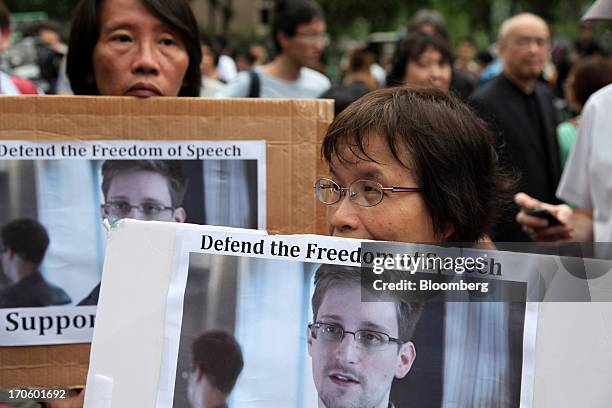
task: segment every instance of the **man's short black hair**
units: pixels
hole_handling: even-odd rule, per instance
[[[101,23],[101,10],[104,0],[82,0],[77,7],[70,34],[66,68],[72,89],[76,95],[100,95],[97,86],[92,80],[93,75],[93,52],[100,35]],[[201,84],[201,74],[200,70],[201,54],[200,42],[198,37],[199,29],[188,0],[140,0],[150,13],[179,34],[184,44],[189,57],[189,64],[178,96],[199,96]]]
[[[58,25],[51,21],[36,21],[31,23],[24,27],[21,31],[22,37],[38,37],[43,30],[51,31],[61,36],[60,33],[60,29]]]
[[[448,43],[440,37],[419,32],[416,32],[409,35],[399,43],[394,53],[391,70],[387,77],[387,86],[393,86],[402,85],[406,72],[406,67],[409,62],[418,62],[421,55],[431,48],[439,52],[442,57],[442,61],[452,66],[453,60],[453,55]]]
[[[192,344],[193,365],[194,369],[198,368],[203,372],[210,384],[223,393],[229,395],[233,389],[244,364],[240,346],[236,340],[231,334],[218,330],[213,330],[202,333]]]
[[[361,286],[361,268],[341,265],[322,264],[316,271],[314,281],[314,292],[311,301],[313,312],[313,322],[317,322],[318,312],[320,307],[328,290],[336,285],[356,284]],[[396,311],[398,326],[398,335],[401,341],[405,342],[410,341],[413,337],[416,325],[420,317],[423,306],[422,302],[407,302],[397,296],[394,303]]]
[[[213,60],[215,68],[218,65],[220,57],[222,53],[222,46],[218,36],[211,36],[205,33],[200,33],[200,40],[201,44],[209,48],[210,51],[213,55]]]
[[[277,0],[275,6],[272,27],[272,35],[275,47],[278,52],[283,52],[278,39],[278,34],[282,32],[289,37],[293,37],[296,33],[298,26],[302,24],[307,24],[317,19],[325,20],[324,14],[318,4],[310,0]]]
[[[10,13],[8,9],[2,0],[0,0],[0,30],[4,30],[10,27]]]
[[[23,260],[37,265],[41,264],[49,244],[49,238],[46,230],[41,224],[34,220],[25,218],[14,220],[5,225],[0,233],[2,241],[3,247],[15,252]]]
[[[157,173],[166,178],[170,194],[173,208],[181,207],[187,187],[187,178],[184,173],[182,161],[178,160],[106,160],[102,166],[102,190],[104,198],[106,199],[113,178],[119,174],[134,171],[147,171]]]

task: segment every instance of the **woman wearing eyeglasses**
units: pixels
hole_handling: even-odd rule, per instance
[[[502,205],[511,201],[511,178],[505,177],[497,162],[492,136],[484,123],[462,102],[438,89],[388,88],[371,92],[347,108],[331,124],[322,145],[322,155],[329,166],[330,176],[315,182],[316,197],[327,206],[327,223],[331,236],[414,243],[456,242],[475,243],[486,238],[489,227],[493,224]],[[510,329],[514,305],[488,302],[484,303],[426,303],[413,340],[418,356],[410,372],[391,392],[393,400],[400,405],[407,401],[412,406],[477,406],[487,400],[486,406],[503,406],[510,401],[515,402],[520,392],[520,380],[521,354],[511,347],[521,343],[522,331]],[[460,381],[453,373],[461,373],[467,382]]]
[[[476,242],[484,238],[497,215],[502,203],[510,202],[508,179],[504,177],[497,163],[492,136],[484,123],[465,104],[437,89],[390,88],[373,92],[360,99],[337,117],[331,125],[323,142],[322,153],[330,168],[330,178],[317,181],[315,188],[318,200],[328,205],[327,217],[329,232],[333,236],[403,242]]]

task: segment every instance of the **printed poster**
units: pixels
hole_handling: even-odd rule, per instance
[[[225,385],[230,407],[316,407],[320,400],[327,406],[417,406],[421,407],[474,406],[532,406],[535,342],[537,319],[536,288],[538,280],[529,271],[558,269],[552,258],[489,251],[419,245],[378,243],[318,236],[267,236],[195,229],[178,231],[172,274],[165,316],[165,334],[156,408],[199,406],[208,381],[204,369],[216,363],[235,373]],[[396,275],[384,275],[407,263],[383,264],[384,258],[398,255],[409,264]],[[217,343],[225,344],[224,352],[211,355],[201,350],[214,350]],[[399,298],[413,311],[399,314]]]
[[[120,219],[130,218],[258,229],[265,229],[265,141],[86,141],[52,142],[3,141],[0,145],[0,227],[2,231],[2,260],[0,268],[0,346],[79,343],[91,341],[103,264],[107,229]]]

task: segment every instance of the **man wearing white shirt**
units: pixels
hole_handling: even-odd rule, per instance
[[[327,42],[326,25],[323,14],[319,6],[309,0],[284,0],[276,2],[272,34],[278,53],[277,57],[271,62],[265,65],[255,67],[253,71],[241,72],[236,79],[227,85],[219,95],[223,97],[256,97],[279,98],[317,98],[330,88],[331,84],[328,78],[322,74],[308,67],[315,66],[318,62]]]

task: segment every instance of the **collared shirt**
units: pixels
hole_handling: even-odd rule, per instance
[[[612,106],[612,85],[608,85],[592,95],[589,99],[582,114],[575,145],[569,157],[557,191],[558,196],[575,204],[580,207],[593,210],[593,218],[594,238],[595,242],[612,242],[612,212],[610,204],[612,200],[612,148],[612,120],[610,116],[610,106]]]

